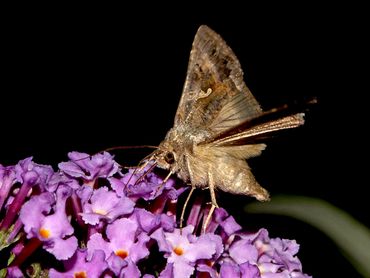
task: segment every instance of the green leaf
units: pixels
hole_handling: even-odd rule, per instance
[[[4,231],[0,231],[0,251],[8,247],[12,244],[18,241],[20,238],[22,234],[20,233],[17,234],[14,239],[8,242],[9,236],[12,232],[14,229],[14,225],[12,225],[8,230]]]
[[[306,222],[319,229],[334,241],[347,258],[353,265],[356,269],[366,277],[370,277],[370,230],[365,226],[356,220],[344,211],[323,200],[313,198],[298,196],[274,196],[271,202],[265,203],[251,203],[245,207],[245,211],[249,213],[256,213],[275,214],[289,216]]]
[[[0,278],[5,278],[7,274],[7,269],[5,268],[3,269],[1,269],[0,272]]]
[[[7,268],[4,268],[0,270],[0,278],[8,277],[7,276]],[[8,257],[7,265],[9,266],[11,262],[15,259],[15,257],[14,253],[11,253],[9,259]]]

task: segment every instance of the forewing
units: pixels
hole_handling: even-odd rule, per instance
[[[301,111],[307,110],[308,106],[317,103],[316,99],[312,99],[307,101],[301,101],[268,110],[261,113],[258,117],[246,120],[228,129],[213,135],[199,144],[210,144],[214,146],[239,146],[247,144],[254,144],[263,142],[263,139],[269,138],[274,133],[281,130],[295,128],[304,124],[304,115]]]
[[[239,62],[234,54],[221,37],[207,26],[201,26],[198,30],[194,40],[191,52],[186,79],[182,95],[175,119],[175,126],[182,123],[195,128],[206,128],[213,134],[230,128],[248,119],[257,117],[262,111],[258,103],[244,83],[243,78],[243,74]]]
[[[253,144],[257,143],[259,139],[266,138],[267,135],[281,130],[295,128],[299,126],[304,124],[304,113],[299,113],[297,114],[288,116],[272,121],[259,124],[252,127],[244,130],[237,133],[224,136],[221,134],[218,139],[214,140],[211,137],[211,142],[207,142],[215,146],[239,146],[249,144]],[[233,130],[227,130],[226,134],[227,133]]]

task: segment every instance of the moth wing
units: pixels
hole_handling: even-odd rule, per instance
[[[298,103],[292,106],[286,105],[263,112],[256,118],[249,119],[210,137],[199,144],[210,144],[214,146],[239,146],[249,144],[255,144],[260,142],[264,139],[271,137],[271,134],[277,131],[294,128],[304,124],[304,113],[298,112],[304,110],[303,107],[312,104],[317,103],[313,100],[309,102]]]
[[[212,134],[216,134],[221,131],[225,130],[249,119],[256,117],[263,112],[258,103],[250,91],[245,84],[243,78],[243,73],[239,62],[234,53],[220,36],[208,27],[203,25],[198,29],[193,43],[189,61],[187,74],[181,99],[175,117],[175,126],[181,123],[185,123],[189,126],[194,128],[198,127],[207,128]]]
[[[209,145],[198,145],[192,150],[194,151],[193,155],[189,155],[190,163],[191,183],[202,186],[207,186],[212,183],[209,178],[211,177],[216,188],[233,194],[240,194],[253,196],[262,201],[265,201],[269,199],[268,192],[257,183],[247,163],[244,159],[253,156],[258,156],[265,146],[261,144],[258,145],[250,145],[231,147],[209,147]]]

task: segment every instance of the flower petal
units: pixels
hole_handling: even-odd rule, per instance
[[[248,240],[239,239],[230,246],[229,251],[230,256],[233,258],[236,263],[241,264],[247,262],[253,263],[257,263],[258,255],[258,251],[256,247],[248,242]]]
[[[194,270],[194,267],[183,261],[178,261],[173,264],[173,271],[174,277],[184,278],[188,278],[189,277],[193,274]]]
[[[91,260],[92,257],[96,250],[100,250],[104,252],[105,253],[105,257],[107,258],[112,254],[112,250],[109,247],[107,242],[105,241],[100,233],[96,233],[92,235],[91,235],[89,240],[87,243],[87,259],[90,260]]]
[[[49,247],[44,248],[49,252],[51,253],[59,260],[66,260],[72,257],[76,250],[78,246],[77,238],[75,236],[65,239],[56,238],[53,240],[53,244]]]

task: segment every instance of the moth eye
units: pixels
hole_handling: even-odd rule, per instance
[[[165,161],[169,164],[173,164],[175,161],[174,154],[171,152],[167,152],[164,157]]]

